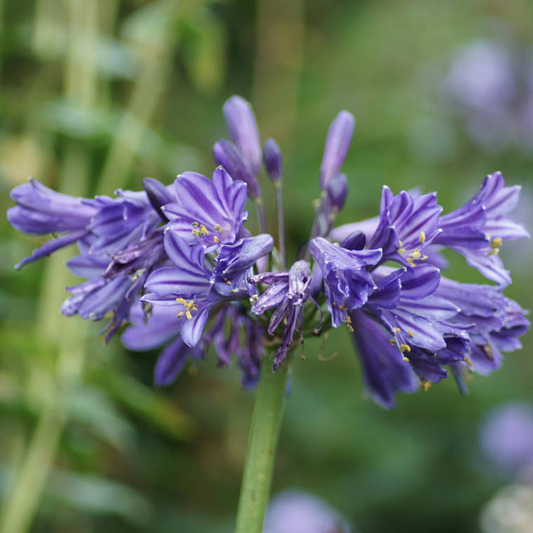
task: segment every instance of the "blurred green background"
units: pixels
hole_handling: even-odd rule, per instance
[[[470,137],[463,117],[445,96],[446,77],[458,52],[473,41],[504,40],[520,57],[529,58],[533,44],[533,3],[525,1],[481,0],[471,2],[278,0],[176,1],[113,0],[0,0],[0,181],[2,210],[12,206],[7,193],[30,175],[65,193],[88,196],[124,187],[139,189],[145,175],[170,183],[182,171],[212,172],[211,144],[226,134],[220,110],[224,101],[235,92],[253,101],[263,138],[276,136],[285,157],[287,222],[292,256],[308,234],[318,190],[318,171],[327,125],[340,109],[352,110],[358,120],[355,141],[344,168],[352,189],[340,223],[375,215],[383,182],[396,191],[417,186],[438,191],[444,209],[456,208],[474,192],[487,172],[502,170],[510,184],[523,183],[525,200],[519,215],[526,224],[531,214],[533,152],[512,142],[492,149]],[[104,347],[96,325],[58,315],[64,287],[72,283],[63,265],[68,251],[16,273],[12,266],[38,244],[39,239],[19,235],[3,221],[0,236],[0,317],[0,494],[3,506],[2,533],[178,532],[228,533],[232,530],[254,393],[241,390],[238,368],[217,370],[212,360],[201,365],[200,372],[183,374],[168,390],[153,389],[152,374],[156,353],[127,353],[117,339]],[[479,450],[479,425],[488,410],[507,401],[533,400],[531,344],[526,337],[523,351],[507,356],[503,369],[488,378],[475,377],[467,397],[461,397],[451,379],[420,394],[399,397],[397,408],[389,413],[363,399],[360,369],[345,330],[334,332],[325,344],[309,342],[304,347],[305,360],[296,357],[273,490],[298,487],[326,499],[363,532],[476,532],[482,507],[504,483]],[[515,276],[507,294],[532,308],[531,244],[506,245],[502,254]],[[481,280],[458,260],[452,270],[464,280]],[[269,211],[270,228],[275,229],[275,212]]]

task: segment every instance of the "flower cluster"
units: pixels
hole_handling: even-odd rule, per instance
[[[291,350],[306,337],[345,325],[360,357],[367,394],[383,407],[393,407],[395,393],[425,389],[452,373],[463,391],[466,377],[473,372],[485,375],[500,367],[503,352],[516,350],[529,325],[522,307],[502,294],[511,279],[498,253],[505,241],[529,236],[525,228],[508,215],[519,199],[520,187],[507,187],[500,172],[487,176],[476,196],[456,210],[444,215],[435,193],[403,192],[396,194],[384,186],[378,217],[334,228],[335,220],[344,205],[349,187],[342,169],[356,124],[352,115],[344,110],[334,119],[328,131],[320,173],[321,194],[309,238],[296,261],[287,268],[283,215],[283,164],[277,143],[269,138],[262,147],[253,110],[244,99],[234,96],[223,106],[231,140],[219,140],[214,147],[215,169],[212,179],[193,172],[183,172],[168,188],[151,178],[144,179],[144,192],[118,191],[114,198],[81,199],[58,194],[33,180],[14,189],[12,197],[18,205],[7,212],[10,223],[21,232],[38,235],[58,234],[17,266],[27,264],[75,242],[80,253],[68,262],[69,269],[87,281],[66,290],[70,293],[61,312],[92,320],[111,319],[105,329],[108,338],[121,329],[123,344],[136,351],[164,347],[155,368],[155,382],[160,385],[170,384],[186,364],[202,359],[212,345],[221,366],[227,366],[236,357],[242,369],[244,386],[256,384],[268,346],[274,351],[273,371],[290,358]],[[459,253],[492,284],[466,284],[444,277],[446,248]],[[277,193],[278,226],[277,249],[267,229],[259,178],[263,165]],[[247,197],[256,204],[261,234],[253,235],[245,227]]]

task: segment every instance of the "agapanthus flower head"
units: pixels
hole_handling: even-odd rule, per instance
[[[497,252],[505,241],[529,236],[524,227],[509,216],[519,199],[520,187],[506,186],[501,172],[488,175],[477,194],[460,208],[444,215],[436,193],[425,194],[415,189],[395,194],[384,186],[378,217],[333,228],[336,218],[346,202],[349,179],[341,172],[355,126],[354,116],[343,110],[329,128],[317,188],[319,195],[310,235],[296,262],[288,263],[284,235],[282,161],[279,146],[270,138],[261,149],[255,116],[247,101],[233,96],[223,108],[232,141],[218,141],[213,152],[220,165],[210,178],[194,172],[182,172],[169,188],[151,177],[144,180],[144,192],[118,191],[116,197],[76,198],[58,194],[34,181],[16,188],[12,196],[18,204],[7,215],[14,227],[29,234],[59,234],[22,263],[32,261],[74,242],[80,254],[68,261],[69,269],[86,281],[67,289],[70,294],[61,312],[93,320],[111,317],[105,330],[108,339],[129,322],[121,337],[125,345],[137,351],[163,347],[155,372],[156,385],[169,385],[187,364],[197,364],[213,348],[220,366],[228,366],[235,357],[243,373],[243,385],[252,388],[262,372],[275,370],[292,359],[291,353],[307,338],[344,325],[352,337],[361,362],[366,394],[385,408],[393,407],[396,393],[427,389],[452,373],[463,393],[471,373],[486,375],[500,367],[504,353],[518,349],[530,326],[525,309],[502,293],[511,280]],[[453,249],[496,285],[465,284],[442,275],[447,265],[441,252]],[[278,235],[275,240],[267,228],[258,179],[262,159],[276,191]],[[245,226],[247,197],[256,202],[261,232],[254,235]]]

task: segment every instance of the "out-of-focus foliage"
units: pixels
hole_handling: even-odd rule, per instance
[[[110,193],[116,187],[139,188],[142,178],[150,175],[168,183],[184,170],[212,171],[211,145],[224,133],[221,105],[230,94],[239,93],[253,101],[264,137],[276,136],[285,156],[287,223],[293,256],[306,237],[318,188],[318,170],[327,124],[341,107],[357,116],[356,138],[345,168],[351,189],[340,223],[375,215],[382,183],[396,190],[417,186],[437,191],[445,208],[457,207],[475,190],[486,173],[501,169],[510,184],[524,184],[523,223],[531,222],[533,152],[511,143],[493,150],[476,143],[444,90],[455,59],[470,43],[481,41],[509,42],[521,57],[531,56],[533,3],[480,0],[476,2],[365,1],[271,0],[211,2],[196,0],[5,0],[0,3],[0,182],[2,211],[11,205],[7,192],[30,175],[70,194]],[[0,494],[18,528],[1,532],[231,532],[254,393],[241,391],[237,369],[221,370],[207,362],[166,391],[151,386],[155,353],[127,353],[116,340],[104,347],[97,336],[98,326],[58,316],[62,287],[72,283],[63,266],[65,254],[15,273],[11,267],[37,245],[36,239],[19,235],[3,222],[0,234],[0,347]],[[472,532],[480,529],[480,511],[504,483],[480,452],[477,433],[485,412],[502,402],[533,399],[531,345],[526,337],[524,350],[507,357],[503,369],[491,377],[472,381],[470,396],[460,397],[450,380],[424,393],[400,398],[397,409],[389,413],[362,399],[361,375],[347,335],[339,334],[323,345],[308,343],[294,365],[291,394],[283,427],[274,490],[298,487],[326,499],[363,532]],[[532,307],[531,245],[521,243],[502,250],[516,281],[508,293],[527,307]],[[452,263],[463,279],[479,279],[459,261]],[[484,528],[494,512],[484,513]]]

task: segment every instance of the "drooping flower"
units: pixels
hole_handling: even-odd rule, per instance
[[[288,272],[274,273],[270,272],[259,274],[250,278],[251,283],[269,285],[264,293],[254,301],[251,311],[256,315],[261,315],[270,309],[274,309],[268,328],[268,334],[273,335],[279,326],[283,323],[283,330],[278,350],[274,359],[274,369],[278,368],[285,359],[292,345],[296,329],[302,331],[302,306],[310,298],[309,287],[311,280],[310,264],[306,261],[296,261]]]
[[[162,347],[154,372],[154,381],[157,386],[163,387],[171,384],[190,361],[195,362],[203,359],[211,346],[213,347],[220,366],[230,366],[232,355],[237,358],[243,372],[243,386],[248,387],[254,386],[258,379],[263,355],[263,328],[247,316],[237,302],[225,303],[213,317],[202,337],[201,342],[191,349],[180,336],[182,322],[176,319],[176,309],[172,306],[154,305],[147,314],[140,301],[131,308],[129,320],[131,324],[121,335],[122,343],[129,349],[136,351],[144,351]]]
[[[154,268],[164,260],[163,233],[160,229],[152,232],[143,239],[130,245],[109,258],[103,255],[90,254],[91,247],[81,247],[82,254],[66,262],[73,273],[86,278],[87,281],[66,289],[72,296],[65,301],[61,309],[62,313],[68,316],[77,315],[90,320],[99,321],[112,313],[111,319],[105,330],[108,341],[128,320],[130,309],[138,299],[147,278]]]
[[[378,288],[369,298],[365,306],[351,314],[351,325],[354,330],[354,338],[362,364],[364,379],[368,393],[376,402],[387,408],[394,406],[394,395],[398,392],[414,392],[420,386],[424,389],[448,376],[447,367],[452,370],[461,390],[465,390],[463,379],[468,372],[475,372],[485,375],[499,367],[502,358],[501,351],[512,351],[521,346],[517,338],[527,331],[529,323],[516,303],[504,297],[495,287],[459,283],[440,276],[437,269],[429,265],[393,271],[381,266],[374,274]]]
[[[202,175],[191,172],[187,172],[179,176],[174,183],[174,189],[176,201],[164,206],[163,210],[170,223],[172,230],[190,245],[200,244],[211,250],[223,244],[233,243],[237,238],[248,215],[244,210],[246,202],[246,184],[241,181],[234,181],[223,168],[217,168],[213,174],[212,180]]]
[[[349,312],[363,305],[367,301],[369,294],[375,290],[376,286],[371,274],[365,267],[377,264],[383,255],[381,249],[355,250],[350,250],[334,245],[322,237],[317,237],[310,242],[310,252],[322,272],[327,306],[332,318],[332,325],[337,328],[344,322],[350,324]]]

